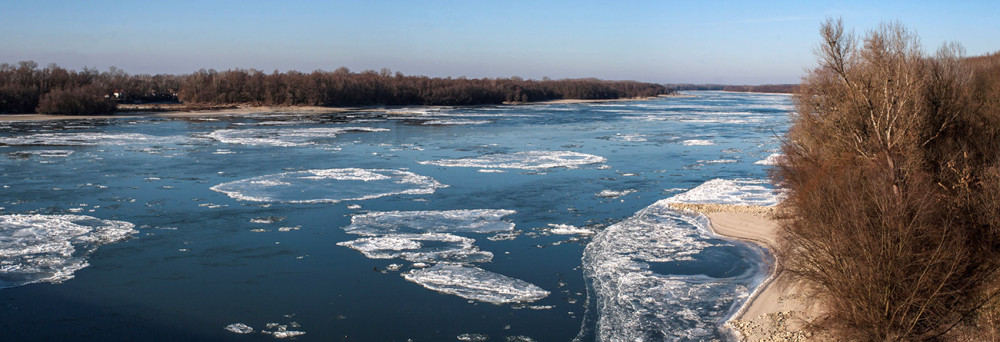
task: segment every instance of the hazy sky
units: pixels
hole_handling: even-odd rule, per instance
[[[846,26],[861,34],[881,22],[897,20],[918,33],[926,51],[933,51],[945,41],[960,42],[970,56],[1000,50],[1000,0],[972,1],[843,1],[835,2],[787,1],[464,1],[75,1],[1,0],[0,5],[0,63],[31,59],[44,66],[51,62],[69,68],[116,66],[130,73],[187,73],[202,68],[254,68],[262,70],[333,70],[343,65],[354,71],[387,68],[405,73],[438,76],[554,78],[596,77],[606,79],[629,79],[665,83],[724,83],[733,84],[796,83],[804,70],[814,65],[819,25],[828,17],[843,17]]]

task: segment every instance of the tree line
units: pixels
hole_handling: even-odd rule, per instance
[[[776,252],[791,275],[804,282],[825,310],[812,327],[833,335],[835,340],[868,341],[958,340],[996,340],[1000,329],[1000,128],[1000,53],[965,59],[959,46],[948,43],[932,56],[923,52],[916,35],[898,24],[885,24],[868,32],[860,39],[844,30],[841,20],[831,20],[822,25],[818,67],[806,74],[797,97],[793,123],[783,147],[784,158],[774,172],[775,181],[788,191],[780,233],[782,241]]]
[[[16,65],[0,64],[0,113],[29,113],[94,114],[115,112],[118,103],[180,102],[196,105],[219,105],[242,104],[261,106],[299,106],[444,105],[476,105],[531,102],[564,99],[612,99],[645,97],[669,94],[674,90],[658,84],[629,81],[608,81],[595,79],[527,80],[518,77],[469,79],[465,78],[434,78],[423,76],[409,76],[387,70],[354,72],[342,67],[332,72],[320,71],[305,73],[294,71],[265,73],[255,69],[203,70],[183,75],[132,75],[113,67],[104,72],[88,68],[81,71],[67,70],[54,64],[40,70],[34,61],[23,61]]]

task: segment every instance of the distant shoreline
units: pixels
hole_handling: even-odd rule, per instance
[[[803,341],[814,339],[810,334],[802,331],[808,319],[814,318],[819,309],[805,299],[802,285],[792,281],[788,275],[782,272],[780,261],[776,260],[765,281],[751,292],[750,296],[741,308],[726,324],[736,332],[741,341],[777,340],[788,341]],[[737,205],[670,203],[674,209],[692,211],[705,215],[710,221],[709,229],[715,234],[724,237],[757,244],[771,251],[776,245],[778,223],[774,218],[774,207]]]
[[[307,115],[332,114],[350,112],[382,112],[388,109],[377,107],[337,107],[315,106],[272,106],[230,105],[210,106],[175,104],[121,104],[119,113],[102,115],[70,115],[48,114],[0,114],[0,122],[67,120],[105,119],[153,117],[197,117],[230,116],[269,113],[283,113]],[[564,99],[547,101],[504,103],[503,106],[550,104],[597,103],[610,102],[637,101],[647,101],[657,98],[690,97],[694,95],[671,94],[649,97],[606,99]],[[463,107],[461,106],[412,106],[416,107]]]

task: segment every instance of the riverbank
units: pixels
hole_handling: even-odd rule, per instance
[[[801,284],[791,280],[789,276],[781,271],[780,260],[775,260],[776,265],[772,265],[770,275],[751,296],[737,314],[725,324],[736,332],[742,341],[798,341],[815,340],[818,338],[803,329],[808,321],[815,317],[820,309],[803,295],[804,289]],[[774,218],[774,207],[709,204],[687,204],[673,203],[675,209],[690,210],[703,214],[710,219],[710,229],[717,235],[754,243],[771,250],[776,245],[778,223]]]

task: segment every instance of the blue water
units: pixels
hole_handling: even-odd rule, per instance
[[[0,276],[8,285],[0,290],[0,331],[5,340],[270,340],[268,322],[306,333],[295,339],[331,341],[448,341],[467,333],[488,335],[491,341],[519,335],[546,342],[593,338],[595,317],[602,315],[580,260],[594,234],[547,234],[557,224],[596,232],[627,219],[648,206],[714,179],[766,179],[768,166],[756,164],[778,150],[778,138],[788,129],[791,98],[785,95],[691,92],[692,97],[658,98],[650,101],[445,108],[410,108],[309,116],[280,114],[182,118],[132,118],[12,123],[0,123],[0,215],[83,215],[135,224],[131,237],[74,254],[90,265],[73,272],[71,279],[23,284]],[[474,247],[493,254],[492,261],[465,264],[538,286],[551,294],[534,302],[494,304],[428,289],[401,276],[415,269],[414,262],[402,259],[372,259],[339,243],[364,237],[344,232],[354,215],[388,211],[434,211],[458,209],[502,209],[516,211],[500,220],[515,224],[516,238],[491,240],[495,233],[451,233],[474,241]],[[328,169],[390,170],[425,177],[441,186],[396,184],[394,180],[372,181],[287,178],[274,199],[253,200],[210,189],[216,185]],[[742,244],[721,244],[693,259],[649,264],[651,273],[701,276],[714,279],[747,278],[744,269],[761,261]],[[516,154],[527,151],[563,151],[605,158],[598,163],[546,168],[496,168],[502,172],[482,172],[483,167],[439,166],[441,160]],[[19,248],[9,230],[0,230],[0,247]],[[239,322],[255,328],[252,334],[235,334],[224,327]],[[252,218],[285,218],[275,223],[253,223]],[[634,191],[616,198],[601,191]],[[740,299],[724,299],[727,310]],[[360,199],[377,192],[382,197]],[[712,328],[711,336],[724,336]]]

